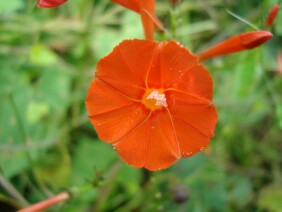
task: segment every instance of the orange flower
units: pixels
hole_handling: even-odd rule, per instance
[[[216,111],[212,101],[213,83],[209,73],[199,62],[206,59],[257,47],[273,37],[270,32],[262,31],[249,32],[238,35],[224,41],[197,56],[192,54],[189,50],[174,41],[157,42],[151,41],[153,37],[154,7],[154,0],[111,0],[141,14],[146,40],[127,40],[120,43],[110,54],[99,61],[97,66],[96,75],[91,84],[86,100],[86,105],[91,122],[95,128],[100,139],[113,145],[121,157],[129,164],[135,167],[143,167],[152,171],[167,168],[182,157],[188,157],[204,149],[212,138],[217,118]]]
[[[59,6],[67,1],[68,0],[38,0],[37,3],[37,7],[42,8],[51,8]]]
[[[86,106],[89,113],[89,117],[97,132],[100,139],[113,145],[121,157],[129,164],[136,167],[144,167],[151,171],[167,168],[182,157],[189,157],[205,148],[213,134],[217,119],[217,115],[212,101],[213,85],[209,72],[198,62],[198,57],[182,46],[174,41],[158,42],[146,40],[127,40],[122,42],[107,56],[100,60],[97,66],[96,75],[91,84],[86,101]]]

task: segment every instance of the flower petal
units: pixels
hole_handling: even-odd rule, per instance
[[[106,113],[119,108],[127,106],[132,105],[134,102],[118,93],[113,89],[109,87],[104,83],[98,79],[94,78],[90,86],[87,97],[86,98],[86,106],[90,116]]]
[[[147,119],[142,123],[134,130],[121,140],[114,144],[115,148],[124,161],[130,165],[131,165],[138,168],[144,167],[148,147],[149,137],[150,123]]]
[[[132,101],[126,97],[118,93],[114,90],[102,82],[97,79],[94,79],[89,90],[88,95],[86,99],[86,105],[89,115],[91,122],[97,131],[100,139],[110,143],[113,143],[119,140],[126,135],[137,126],[148,116],[149,112],[143,105],[137,102]]]
[[[217,114],[214,106],[211,101],[200,98],[198,96],[187,94],[177,91],[167,91],[165,93],[167,100],[168,107],[173,117],[181,119],[191,127],[197,130],[205,136],[208,137],[213,137],[216,123],[217,119]]]
[[[177,140],[178,140],[181,154],[181,157],[190,157],[196,153],[203,150],[209,143],[210,139],[210,137],[208,137],[193,127],[192,127],[188,124],[181,118],[177,116],[173,116],[173,122],[176,130]]]
[[[180,80],[183,74],[190,70],[193,66],[197,65],[198,58],[194,55],[187,49],[174,41],[167,42],[163,42],[159,43],[158,49],[154,56],[154,61],[149,72],[148,79],[148,83],[149,87],[158,87],[167,88],[173,83]]]
[[[114,49],[109,55],[100,60],[97,66],[96,76],[101,80],[107,83],[122,93],[135,99],[140,99],[140,89],[145,88],[145,78],[152,61],[152,59],[157,43],[149,41],[141,40],[127,40],[122,42],[117,46]]]
[[[149,170],[153,171],[163,169],[168,167],[179,159],[180,157],[179,147],[176,138],[174,128],[169,115],[167,111],[164,108],[163,110],[155,112],[143,123],[123,139],[118,142],[115,146],[119,154],[127,163],[136,167],[144,167]]]
[[[182,91],[185,93],[197,95],[202,98],[209,100],[211,100],[213,95],[213,84],[212,79],[207,69],[205,69],[203,65],[197,64],[199,65],[194,66],[188,71],[187,71],[180,77],[178,81],[175,82],[172,86],[172,87]]]

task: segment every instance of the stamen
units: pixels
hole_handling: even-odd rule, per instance
[[[146,99],[148,99],[152,100],[152,99],[156,100],[156,101],[155,105],[158,106],[162,106],[167,107],[167,104],[165,94],[161,94],[157,91],[154,91],[152,92],[148,95]]]

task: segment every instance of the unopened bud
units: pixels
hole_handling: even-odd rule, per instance
[[[279,5],[277,4],[275,4],[270,11],[266,19],[266,22],[265,23],[267,27],[271,27],[275,19],[276,18],[279,11]]]
[[[270,32],[266,31],[253,31],[251,32],[243,33],[232,37],[212,47],[200,54],[199,55],[199,59],[202,61],[211,58],[215,57],[229,54],[234,53],[241,51],[255,48],[263,44],[267,41],[272,38],[272,34]]]
[[[37,7],[42,8],[50,8],[57,7],[66,2],[68,0],[38,0],[37,5]]]

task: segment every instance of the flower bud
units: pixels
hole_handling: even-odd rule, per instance
[[[42,8],[52,8],[57,7],[66,2],[68,0],[38,0],[37,5],[37,7]]]
[[[263,44],[267,41],[272,38],[272,34],[270,32],[266,31],[253,31],[251,32],[243,33],[232,37],[218,44],[199,54],[200,61],[215,57],[229,54],[234,53],[241,51],[255,48]]]

